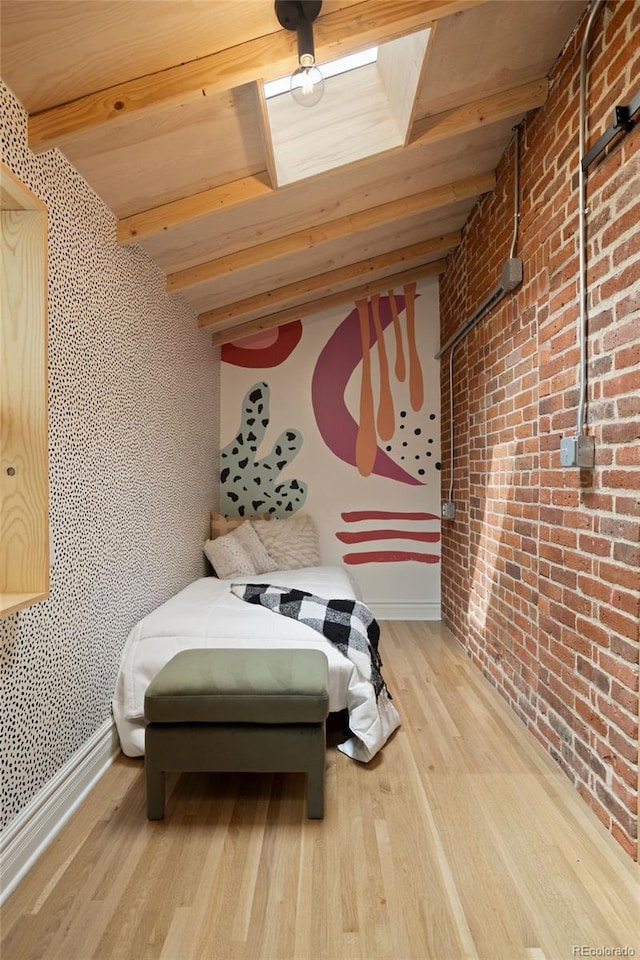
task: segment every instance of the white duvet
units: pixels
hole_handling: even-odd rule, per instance
[[[318,649],[325,653],[329,666],[329,706],[331,712],[358,707],[358,730],[351,730],[366,747],[359,756],[358,747],[349,750],[352,739],[342,746],[343,752],[360,760],[369,760],[381,748],[400,721],[396,709],[383,697],[376,710],[375,698],[367,697],[372,707],[363,711],[364,691],[352,664],[326,639],[307,625],[276,614],[263,607],[246,603],[230,592],[231,581],[207,577],[195,581],[144,618],[131,630],[124,648],[113,701],[113,711],[123,752],[130,757],[144,755],[144,697],[147,686],[163,666],[180,650],[192,648],[238,647],[252,649],[268,645],[275,648],[302,647]],[[342,567],[315,567],[296,570],[278,571],[253,577],[250,582],[261,582],[308,591],[326,599],[358,599],[353,581]]]

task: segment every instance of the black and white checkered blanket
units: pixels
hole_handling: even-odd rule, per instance
[[[390,701],[390,695],[381,674],[382,663],[378,649],[380,632],[378,624],[368,607],[359,601],[348,599],[326,599],[301,590],[260,583],[233,583],[230,590],[238,597],[250,603],[262,605],[273,612],[289,617],[305,624],[326,637],[354,665],[356,678],[350,688],[352,702],[348,703],[351,731],[360,742],[350,741],[340,746],[344,753],[367,762],[401,721]]]

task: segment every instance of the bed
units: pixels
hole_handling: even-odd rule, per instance
[[[401,720],[386,695],[372,696],[371,683],[364,680],[356,665],[319,632],[306,624],[245,601],[232,593],[232,585],[239,583],[270,584],[307,592],[321,598],[359,601],[356,585],[343,567],[318,565],[273,569],[273,553],[280,559],[288,555],[273,547],[273,540],[281,538],[286,528],[273,526],[280,521],[270,521],[269,570],[260,573],[238,572],[236,559],[232,577],[208,576],[196,580],[138,622],[131,631],[124,646],[113,701],[113,712],[123,752],[130,757],[144,755],[144,696],[147,686],[163,666],[181,649],[237,647],[249,650],[269,646],[278,648],[299,647],[319,649],[326,655],[329,667],[330,712],[349,710],[351,731],[357,733],[339,748],[349,756],[366,762],[374,756]],[[221,527],[214,514],[211,531],[217,534],[206,544],[217,542]],[[247,522],[227,530],[234,538],[241,529],[246,533]],[[309,558],[309,546],[305,536],[304,557]],[[207,556],[220,557],[220,548]]]

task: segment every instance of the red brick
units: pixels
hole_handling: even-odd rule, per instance
[[[610,764],[613,768],[617,777],[629,786],[636,789],[638,780],[637,765],[628,762],[621,756],[617,754],[612,756]]]
[[[632,717],[625,711],[619,708],[616,704],[612,704],[609,700],[603,697],[598,697],[597,703],[598,709],[598,713],[603,717],[608,719],[616,729],[632,740],[637,741],[638,735],[638,722],[637,717]]]
[[[604,486],[614,489],[627,489],[636,491],[640,489],[640,470],[624,469],[626,470],[619,470],[605,471],[603,475],[602,482]]]
[[[640,567],[640,547],[624,543],[615,543],[613,553],[614,559],[626,564],[635,569],[636,573]]]
[[[615,465],[618,467],[640,465],[640,446],[633,447],[623,447],[616,451],[615,458]]]
[[[601,614],[601,622],[619,635],[628,639],[637,640],[640,627],[637,617],[633,618],[625,616],[610,608],[604,608]]]
[[[630,691],[637,694],[638,688],[638,666],[616,658],[606,651],[600,650],[598,653],[598,663],[602,670],[606,672],[607,676],[613,679],[617,689],[625,687]]]
[[[634,543],[640,542],[640,521],[621,519],[623,518],[602,517],[598,525],[601,534],[627,540]]]
[[[633,715],[637,715],[638,711],[638,674],[636,669],[630,678],[630,682],[633,686],[628,685],[626,686],[616,681],[611,684],[611,695],[613,700],[627,711]]]
[[[628,642],[622,638],[618,637],[613,637],[611,641],[610,648],[612,653],[632,664],[638,665],[639,657],[639,650],[637,644]]]
[[[638,582],[638,570],[626,566],[603,562],[600,562],[598,566],[598,573],[600,577],[610,583],[616,584],[631,590],[637,590]]]
[[[599,579],[590,575],[583,575],[578,578],[577,584],[580,590],[586,595],[602,602],[607,603],[612,592],[611,587]]]
[[[616,822],[611,823],[611,833],[614,838],[627,853],[631,859],[636,860],[638,859],[638,845],[637,841],[629,838],[626,834]]]
[[[640,242],[636,233],[627,240],[614,248],[613,259],[614,266],[617,267],[625,261],[632,257],[637,257],[640,253]]]
[[[637,751],[637,694],[638,622],[640,482],[639,443],[640,253],[640,127],[589,172],[588,278],[589,282],[588,429],[596,441],[596,470],[562,470],[559,461],[560,438],[575,431],[578,398],[577,315],[577,224],[575,168],[562,168],[575,159],[577,78],[582,24],[552,70],[548,103],[524,122],[521,139],[521,206],[519,249],[527,268],[524,284],[464,341],[456,355],[456,495],[461,499],[458,519],[443,530],[443,613],[478,669],[483,670],[626,850],[635,850],[635,824],[629,819]],[[497,190],[480,198],[441,282],[441,319],[444,339],[487,293],[510,243],[509,224],[503,215],[513,188],[513,147],[497,165]],[[632,52],[640,23],[639,4],[608,3],[607,39],[596,29],[590,51],[590,143],[610,124],[612,105],[628,96],[629,77],[640,73],[640,58]],[[443,450],[448,450],[447,365],[443,364]],[[467,613],[483,602],[482,627]],[[477,590],[471,593],[469,549],[475,565]],[[448,490],[448,458],[443,456],[443,492]],[[477,556],[483,544],[498,560]],[[513,571],[521,578],[514,590]]]
[[[575,702],[575,708],[578,715],[585,721],[589,728],[594,730],[604,737],[607,733],[609,728],[606,720],[600,713],[596,712],[592,706],[578,697]]]
[[[615,512],[628,516],[640,516],[640,495],[635,497],[616,497],[615,502]]]
[[[603,805],[618,822],[627,834],[635,839],[637,836],[637,817],[634,822],[634,816],[627,810],[620,803],[600,781],[596,780],[596,792]]]
[[[637,791],[629,791],[620,781],[612,780],[612,792],[614,796],[629,813],[634,817],[637,807]]]
[[[640,438],[640,423],[636,422],[625,423],[617,422],[616,423],[606,424],[602,426],[602,440],[606,443],[631,443]]]
[[[611,819],[609,814],[605,807],[600,803],[596,799],[585,784],[580,783],[577,788],[579,793],[594,812],[598,818],[607,829],[611,829]]]
[[[579,540],[579,548],[584,552],[593,556],[604,557],[610,556],[612,547],[611,540],[600,537],[585,535],[580,535]]]
[[[637,202],[634,206],[622,213],[621,212],[633,198],[631,195],[626,194],[621,199],[620,204],[620,208],[617,213],[610,231],[605,231],[602,238],[602,242],[608,244],[615,243],[618,238],[636,227],[640,217],[640,202]],[[630,286],[627,282],[617,290],[624,290]]]
[[[625,373],[616,375],[616,377],[604,381],[604,396],[609,397],[623,395],[626,393],[634,393],[640,390],[640,374],[636,368]]]

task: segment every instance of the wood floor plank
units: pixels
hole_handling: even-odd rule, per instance
[[[337,750],[341,730],[334,722],[328,736],[325,820],[306,819],[304,776],[277,774],[173,774],[168,779],[166,820],[146,821],[143,761],[120,756],[2,908],[1,960],[470,960],[562,960],[580,946],[640,949],[637,925],[640,888],[638,871],[599,823],[563,775],[440,623],[382,623],[384,674],[404,722],[381,753],[367,766],[350,760]]]

